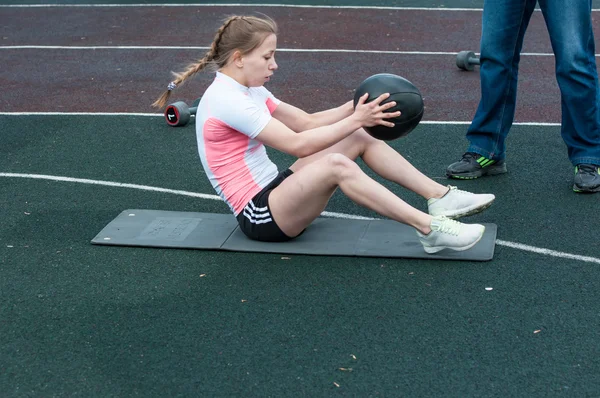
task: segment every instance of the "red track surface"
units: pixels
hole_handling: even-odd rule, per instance
[[[229,14],[262,11],[275,18],[280,26],[279,47],[291,49],[327,49],[453,52],[478,49],[481,13],[477,11],[433,11],[375,10],[232,7],[112,7],[68,8],[8,8],[2,10],[5,22],[0,29],[3,46],[25,45],[60,46],[209,46],[220,19]],[[56,111],[61,112],[153,112],[149,105],[171,79],[170,71],[179,69],[204,54],[198,50],[142,50],[2,49],[0,53],[0,82],[4,90],[0,103],[0,112]],[[479,72],[463,72],[456,69],[454,55],[413,55],[399,54],[280,52],[278,58],[280,69],[268,88],[281,99],[311,111],[337,105],[352,98],[352,90],[365,78],[374,73],[389,72],[405,76],[421,89],[427,105],[425,120],[469,121],[474,113],[479,99]],[[560,122],[560,97],[554,75],[554,57],[525,56],[521,65],[517,121],[540,122]],[[548,37],[541,14],[536,11],[526,38],[524,52],[551,52]],[[200,95],[212,78],[211,74],[204,74],[177,91],[173,99],[191,101]]]
[[[283,48],[304,48],[456,52],[463,50],[478,51],[481,26],[481,11],[446,11],[335,9],[272,7],[245,7],[161,7],[25,8],[2,9],[4,23],[0,30],[3,45],[64,45],[209,46],[222,18],[232,14],[247,14],[255,12],[262,12],[274,18],[280,26],[279,46]],[[548,36],[541,13],[536,11],[528,30],[524,52],[551,52]]]

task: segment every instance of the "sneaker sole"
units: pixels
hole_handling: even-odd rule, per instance
[[[589,189],[585,188],[581,188],[574,184],[572,188],[574,192],[579,193],[593,193],[600,192],[600,186],[597,186],[599,187]]]
[[[434,254],[442,250],[447,249],[453,250],[456,251],[464,251],[469,249],[476,245],[482,238],[485,232],[485,226],[480,235],[476,241],[466,246],[461,247],[439,246],[435,246],[431,247],[425,246],[424,247],[425,252],[429,254]]]
[[[507,169],[505,164],[498,166],[489,166],[488,168],[484,168],[473,172],[458,174],[454,174],[450,172],[446,172],[446,176],[450,178],[459,179],[475,179],[484,176],[490,176],[502,174],[506,173]]]
[[[493,199],[489,202],[485,203],[482,205],[471,208],[462,209],[462,211],[457,213],[449,213],[433,214],[429,215],[436,216],[442,215],[448,218],[455,219],[472,215],[477,214],[485,210],[491,206],[495,199]]]

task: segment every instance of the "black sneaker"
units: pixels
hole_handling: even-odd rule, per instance
[[[504,160],[498,161],[486,158],[485,157],[473,152],[466,152],[460,161],[454,163],[448,166],[446,172],[447,177],[458,179],[474,179],[482,176],[502,174],[507,172],[506,165]]]
[[[576,192],[587,193],[600,192],[600,166],[591,164],[580,164],[575,167],[575,174],[573,187],[573,191]]]

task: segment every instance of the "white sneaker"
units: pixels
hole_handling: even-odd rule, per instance
[[[465,191],[457,189],[457,187],[448,185],[449,191],[441,198],[432,198],[427,201],[429,215],[436,216],[445,216],[449,218],[457,218],[474,214],[479,212],[489,207],[495,199],[494,194],[475,194]]]
[[[457,251],[463,251],[471,248],[482,238],[485,230],[485,226],[478,224],[465,224],[443,216],[437,216],[432,219],[430,226],[432,230],[429,234],[425,235],[417,231],[420,241],[424,247],[425,252],[431,254],[436,253],[444,249],[449,249]]]

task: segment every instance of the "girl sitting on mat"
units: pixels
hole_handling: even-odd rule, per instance
[[[298,236],[319,216],[338,187],[353,201],[391,219],[414,227],[426,253],[434,253],[443,249],[464,250],[471,248],[482,238],[485,226],[477,224],[464,224],[452,219],[476,213],[489,206],[495,198],[492,194],[474,194],[439,184],[421,173],[396,151],[385,143],[370,136],[361,128],[379,125],[394,127],[383,118],[397,117],[400,113],[383,113],[396,103],[381,104],[390,94],[385,94],[366,104],[367,94],[362,97],[354,109],[352,100],[336,108],[311,114],[279,100],[264,87],[278,68],[275,58],[278,31],[276,23],[268,17],[234,16],[225,20],[217,32],[210,48],[203,58],[179,74],[153,106],[161,108],[166,105],[171,91],[190,77],[208,67],[216,71],[215,79],[203,95],[197,109],[196,124],[198,151],[205,171],[213,187],[237,218],[241,229],[249,238],[264,241],[286,241]],[[354,161],[359,157],[380,176],[415,192],[427,200],[428,214],[409,205],[386,188],[365,174]],[[289,168],[280,172],[267,155],[265,145],[299,158]]]

